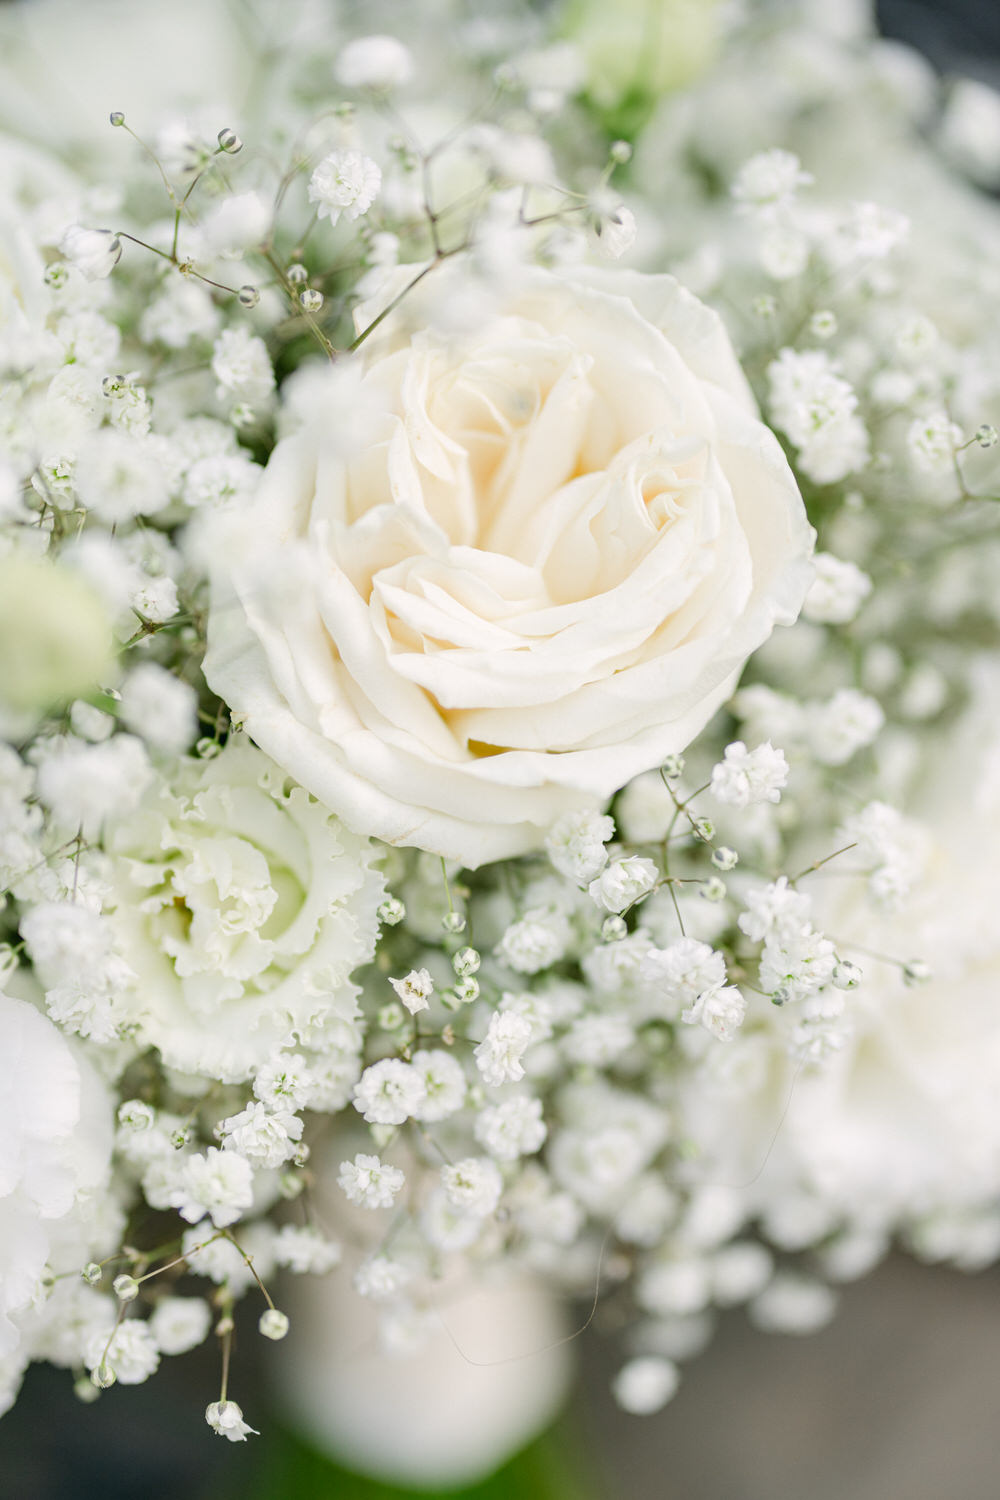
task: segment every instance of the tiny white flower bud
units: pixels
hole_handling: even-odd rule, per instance
[[[981,448],[987,449],[991,448],[997,444],[1000,439],[1000,435],[995,427],[991,424],[983,424],[977,430],[974,437]]]
[[[106,1362],[102,1361],[90,1374],[90,1378],[93,1384],[100,1389],[107,1389],[115,1384],[116,1376],[114,1372]]]
[[[676,754],[666,756],[661,768],[663,776],[670,781],[678,780],[683,773],[685,762],[683,756]]]
[[[377,1014],[377,1022],[380,1028],[387,1031],[397,1030],[404,1022],[405,1014],[403,1007],[395,1000],[382,1005]]]
[[[927,963],[920,959],[913,959],[904,963],[902,967],[904,982],[908,985],[914,985],[926,982],[931,978],[932,971]]]
[[[442,918],[442,927],[446,932],[456,934],[464,930],[466,925],[466,921],[464,916],[458,912],[451,911]]]
[[[300,305],[308,312],[317,312],[322,309],[325,300],[322,292],[315,288],[307,288],[300,293],[299,298]]]
[[[719,876],[713,876],[700,884],[699,894],[707,900],[714,903],[722,901],[726,895],[727,889],[726,885]]]
[[[115,1294],[122,1302],[133,1301],[139,1294],[139,1282],[129,1274],[124,1273],[117,1276],[112,1283]]]
[[[89,1404],[98,1399],[100,1391],[90,1375],[83,1374],[76,1379],[73,1386],[74,1395],[85,1404]]]
[[[737,865],[739,857],[737,851],[727,846],[720,846],[713,851],[710,861],[719,869],[723,871],[730,871]]]
[[[703,817],[694,818],[692,825],[692,832],[700,839],[705,842],[710,842],[714,836],[715,831],[715,827],[711,820]]]
[[[477,979],[470,975],[463,978],[455,985],[453,993],[457,1001],[461,1004],[471,1003],[479,997],[480,991],[480,985]]]
[[[235,154],[242,149],[243,143],[240,137],[230,128],[226,127],[220,130],[217,137],[220,149],[228,154]]]
[[[115,110],[111,112],[109,117],[111,125],[115,127],[120,127],[125,125],[125,116],[123,112]]]
[[[624,918],[616,914],[607,917],[602,924],[601,931],[602,939],[607,942],[613,942],[623,940],[628,934],[628,927]]]
[[[378,919],[383,925],[395,926],[405,918],[406,910],[404,903],[399,898],[388,896],[380,905],[377,910]]]
[[[283,1339],[289,1331],[289,1320],[286,1314],[274,1308],[268,1308],[262,1313],[258,1322],[258,1330],[263,1336],[276,1341]]]
[[[287,268],[286,275],[288,281],[294,285],[301,285],[308,280],[308,272],[306,267],[300,263],[297,262],[292,264]]]
[[[452,965],[457,975],[461,977],[467,977],[477,972],[481,964],[481,955],[476,949],[467,946],[458,950],[452,957]]]
[[[254,308],[260,303],[260,294],[257,288],[249,284],[240,287],[238,294],[238,300],[245,308]]]
[[[850,961],[840,960],[834,968],[832,979],[835,987],[844,990],[854,989],[859,985],[863,976],[860,967]]]
[[[81,1274],[82,1278],[90,1285],[96,1285],[101,1281],[103,1273],[102,1268],[97,1262],[90,1262],[82,1269]]]
[[[624,140],[618,140],[612,141],[609,151],[610,159],[617,164],[626,164],[631,158],[633,153],[633,149],[630,143]]]

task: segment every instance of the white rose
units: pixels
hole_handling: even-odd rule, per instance
[[[249,1077],[295,1034],[302,1046],[319,1050],[340,1045],[353,1030],[359,988],[349,975],[373,956],[377,932],[376,910],[385,889],[381,875],[372,867],[376,849],[346,829],[251,746],[236,741],[212,761],[184,763],[173,785],[156,785],[137,812],[112,829],[106,839],[116,906],[109,918],[119,950],[137,979],[132,994],[122,997],[122,1007],[137,1024],[142,1042],[157,1047],[167,1065],[233,1082]]]
[[[795,619],[809,583],[812,535],[791,473],[774,436],[760,423],[722,324],[671,278],[596,269],[526,273],[501,312],[457,344],[427,327],[452,286],[447,269],[429,277],[363,347],[367,384],[384,398],[383,438],[350,456],[337,441],[351,414],[332,410],[277,446],[253,506],[221,524],[205,674],[255,740],[350,826],[392,842],[428,849],[472,867],[537,847],[556,817],[609,794],[689,743],[731,691],[745,658],[780,624]]]

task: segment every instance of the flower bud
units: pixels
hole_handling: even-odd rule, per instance
[[[235,154],[242,149],[243,143],[240,137],[230,128],[226,127],[219,131],[217,138],[220,149],[228,154]]]
[[[399,898],[388,896],[377,909],[378,920],[384,925],[395,926],[405,918],[406,910],[404,903]]]
[[[452,965],[457,975],[461,977],[467,977],[477,972],[481,964],[481,954],[474,948],[467,946],[458,950],[452,957]]]
[[[308,280],[308,272],[305,266],[296,261],[287,268],[286,275],[288,282],[294,285],[301,285]]]
[[[124,1273],[117,1276],[112,1283],[114,1292],[119,1299],[124,1302],[135,1300],[139,1292],[139,1282],[129,1274]]]
[[[245,308],[254,308],[260,303],[260,294],[257,288],[251,285],[247,284],[240,287],[238,294],[238,300]]]
[[[723,871],[730,871],[737,865],[739,857],[737,851],[727,846],[720,846],[713,851],[710,861],[719,869]]]
[[[125,123],[125,116],[123,112],[115,110],[111,112],[109,117],[110,123],[113,127],[122,127]]]
[[[263,1336],[276,1341],[283,1339],[289,1331],[289,1320],[286,1314],[274,1308],[268,1308],[261,1316],[258,1322],[258,1329]]]
[[[299,301],[304,310],[311,313],[321,311],[325,300],[322,292],[315,288],[307,288],[300,293]]]

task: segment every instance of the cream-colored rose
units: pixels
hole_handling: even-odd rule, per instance
[[[535,848],[560,813],[600,800],[690,742],[730,691],[746,658],[780,624],[794,620],[809,581],[812,534],[793,478],[774,435],[761,424],[721,322],[671,278],[595,269],[565,275],[528,271],[497,314],[459,341],[429,327],[452,290],[448,271],[434,272],[363,347],[367,384],[387,407],[378,440],[347,454],[351,412],[336,408],[276,448],[253,506],[231,518],[220,538],[205,673],[254,740],[351,827],[394,843],[429,849],[473,866]]]

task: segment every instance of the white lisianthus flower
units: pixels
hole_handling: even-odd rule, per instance
[[[336,445],[342,418],[332,409],[277,446],[253,505],[221,523],[205,673],[257,742],[351,825],[386,840],[443,853],[471,867],[537,847],[564,812],[594,804],[689,742],[729,693],[745,658],[780,624],[795,619],[810,579],[811,529],[780,446],[761,423],[720,321],[671,279],[603,269],[525,272],[500,311],[456,343],[427,329],[458,271],[446,268],[425,280],[365,345],[366,383],[384,397],[383,440],[351,457]],[[388,278],[386,301],[414,276],[407,266]],[[374,305],[358,313],[362,328],[378,313]]]
[[[249,745],[234,742],[208,762],[185,761],[172,783],[158,782],[135,813],[114,826],[106,839],[115,907],[109,918],[118,948],[137,977],[132,995],[123,1000],[144,1044],[156,1046],[167,1065],[232,1082],[247,1078],[273,1059],[293,1030],[303,1045],[321,1052],[355,1018],[358,989],[349,976],[374,953],[383,880],[373,867],[374,851],[367,841],[350,833]]]

